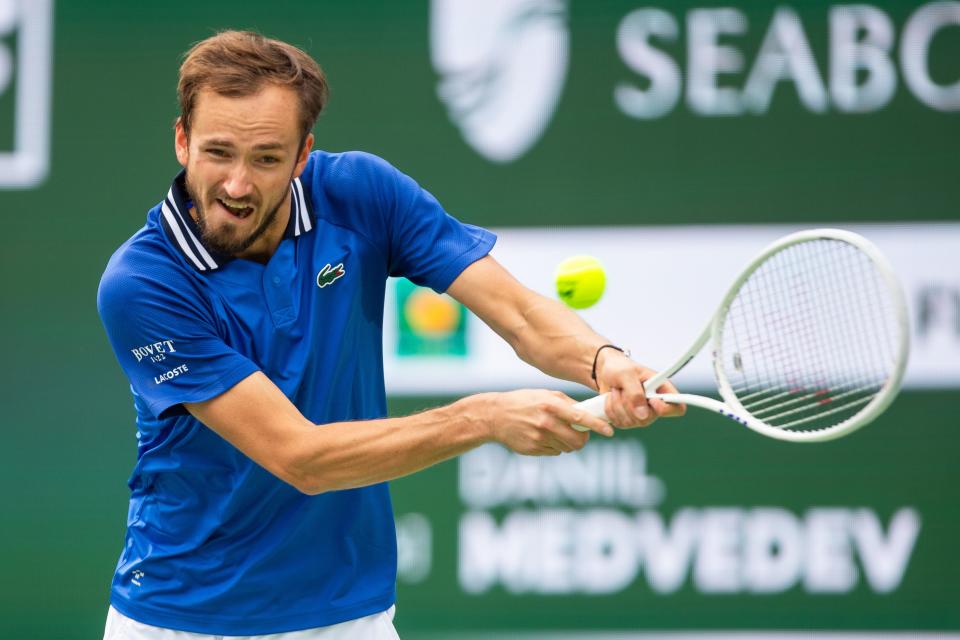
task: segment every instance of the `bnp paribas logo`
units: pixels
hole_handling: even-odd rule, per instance
[[[539,139],[551,120],[565,82],[569,54],[569,35],[567,27],[568,0],[431,0],[431,54],[434,67],[439,75],[438,94],[467,143],[488,160],[500,163],[511,162],[526,153]]]
[[[429,289],[420,287],[403,278],[398,278],[396,282],[396,289],[398,338],[396,354],[401,357],[418,356],[448,356],[463,357],[467,355],[467,314],[463,305],[447,295],[438,294]]]

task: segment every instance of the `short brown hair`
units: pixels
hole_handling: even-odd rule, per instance
[[[178,96],[181,112],[180,118],[184,131],[189,134],[192,114],[200,90],[208,88],[220,95],[228,97],[245,97],[255,94],[267,84],[289,87],[294,90],[300,100],[300,114],[299,123],[302,145],[327,101],[328,89],[325,75],[317,63],[305,52],[284,42],[268,38],[255,32],[230,30],[220,32],[194,45],[186,54],[179,71]]]

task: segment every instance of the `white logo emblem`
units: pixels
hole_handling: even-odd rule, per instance
[[[13,123],[4,122],[1,126],[13,128],[13,149],[0,149],[0,189],[32,187],[39,185],[47,175],[49,162],[50,97],[52,46],[52,0],[0,0],[0,97],[10,90],[16,77],[16,92],[14,96]],[[16,52],[10,45],[15,33]]]
[[[131,582],[137,586],[142,586],[140,581],[145,575],[144,571],[138,570],[133,570],[132,575]]]
[[[165,339],[149,344],[135,348],[130,350],[138,363],[147,358],[151,362],[157,363],[166,359],[166,355],[177,351],[174,345],[174,341]]]
[[[433,0],[431,7],[431,53],[434,67],[439,74],[438,94],[447,107],[451,118],[460,129],[466,141],[480,154],[492,162],[507,163],[519,158],[540,138],[551,118],[558,102],[566,77],[569,43],[566,0]]]

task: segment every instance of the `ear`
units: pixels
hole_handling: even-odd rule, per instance
[[[186,169],[189,157],[189,140],[186,131],[184,130],[182,118],[178,117],[175,124],[175,152],[178,162]]]
[[[294,175],[295,177],[299,177],[302,173],[309,158],[309,155],[314,142],[314,137],[311,132],[305,139],[303,147],[300,151],[295,168]]]

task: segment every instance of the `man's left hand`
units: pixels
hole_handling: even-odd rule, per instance
[[[618,428],[647,427],[660,417],[674,417],[685,415],[686,405],[669,404],[657,399],[648,401],[643,382],[653,377],[656,372],[633,361],[620,351],[608,348],[602,350],[597,359],[597,381],[600,393],[608,393],[605,405],[605,412],[611,424]],[[678,393],[677,388],[667,380],[658,389],[652,390],[658,393]]]

